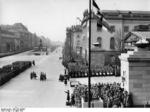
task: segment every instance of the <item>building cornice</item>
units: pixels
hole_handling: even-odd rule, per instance
[[[137,21],[150,21],[150,11],[133,11],[125,10],[127,11],[117,10],[102,10],[102,14],[104,15],[105,19],[110,20],[123,20],[123,21],[127,20],[134,21],[132,20]],[[83,18],[82,22],[82,26],[84,22],[88,21],[89,17],[88,19],[88,14],[87,16]],[[98,19],[95,13],[94,12],[92,19]]]
[[[134,20],[139,21],[150,21],[150,18],[132,18],[134,17],[129,18],[125,18],[121,17],[123,18],[117,17],[104,17],[108,20],[127,20],[134,21],[132,20],[136,21]]]

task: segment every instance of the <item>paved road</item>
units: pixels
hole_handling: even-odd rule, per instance
[[[61,61],[59,60],[59,56],[61,56],[61,47],[54,52],[48,55],[49,56],[44,55],[40,56],[34,56],[31,52],[27,52],[7,57],[1,58],[0,61],[0,66],[6,65],[11,63],[17,60],[35,60],[36,66],[33,67],[20,74],[20,75],[14,78],[4,85],[0,87],[0,107],[16,107],[14,106],[21,107],[67,107],[65,106],[66,94],[63,92],[69,88],[65,87],[63,83],[58,81],[59,74],[63,72],[64,69],[62,65],[61,66]],[[30,80],[29,74],[33,71],[35,71],[38,75],[38,77],[41,71],[46,72],[48,79],[48,80],[44,82],[40,82],[39,79],[35,80]]]

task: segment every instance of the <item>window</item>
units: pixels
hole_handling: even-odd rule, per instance
[[[115,41],[114,37],[111,37],[110,40],[110,49],[115,49]]]
[[[129,30],[129,26],[124,26],[124,32],[128,32]]]
[[[111,26],[110,27],[112,32],[115,32],[115,26],[113,25]]]
[[[77,40],[77,46],[80,46],[80,42],[81,41]]]
[[[99,43],[98,47],[101,47],[102,45],[102,39],[103,38],[99,37],[97,39],[98,45]]]
[[[80,38],[79,34],[78,36],[77,34],[77,38]]]

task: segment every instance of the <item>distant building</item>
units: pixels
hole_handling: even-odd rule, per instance
[[[3,52],[21,51],[32,49],[35,47],[39,46],[40,42],[40,39],[42,39],[44,46],[48,46],[48,44],[49,44],[47,39],[46,38],[42,36],[43,37],[37,36],[38,35],[32,33],[28,31],[27,27],[26,27],[21,23],[16,23],[12,25],[0,25],[0,53]]]
[[[19,49],[20,45],[20,38],[16,36],[13,32],[11,32],[4,30],[0,29],[0,53],[3,53],[15,51]]]

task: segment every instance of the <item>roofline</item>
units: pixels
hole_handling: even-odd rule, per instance
[[[150,11],[145,11],[131,10],[102,10],[101,12],[103,13],[104,17],[108,20],[130,20],[145,21],[150,21]],[[122,17],[125,16],[126,13],[126,15],[130,14],[141,14],[142,16],[146,16],[146,15],[149,17],[145,17],[141,18],[143,17],[139,18],[141,17],[136,17],[133,15],[133,17],[128,16],[130,17]],[[83,18],[81,26],[84,22],[88,21],[88,17],[84,18]],[[124,14],[124,15],[119,17],[119,14]],[[91,19],[96,19],[95,15],[94,18]],[[113,16],[114,13],[116,15]],[[111,14],[112,14],[112,15],[108,15]]]
[[[150,14],[150,11],[146,11],[142,10],[144,11],[134,10],[102,10],[103,13],[119,13],[126,14],[130,12],[136,14],[140,14],[138,13],[143,14]]]
[[[126,34],[124,39],[122,40],[125,41],[132,35],[137,36],[137,35],[132,32],[140,32],[138,31],[133,31],[129,32]],[[142,32],[143,32],[143,31],[142,30]]]
[[[150,19],[148,18],[122,18],[114,17],[112,18],[108,17],[104,17],[108,20],[131,20],[144,21],[150,21]]]

